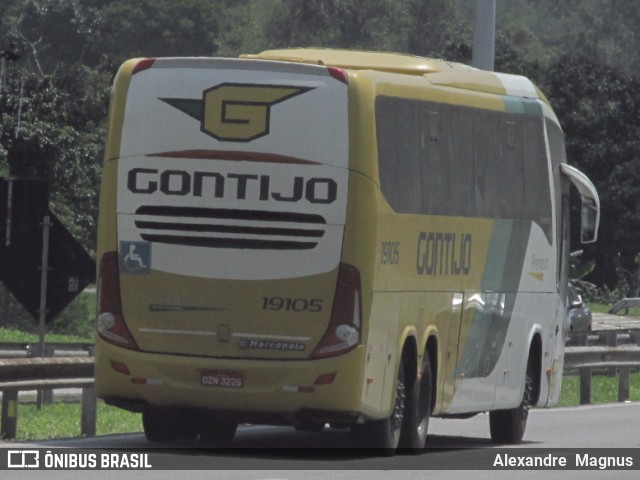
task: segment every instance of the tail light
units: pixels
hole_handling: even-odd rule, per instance
[[[146,58],[141,60],[135,65],[133,69],[132,74],[135,74],[147,69],[151,68],[156,59],[154,58]]]
[[[360,275],[358,269],[348,264],[341,264],[339,271],[335,297],[329,325],[323,337],[311,355],[311,359],[324,358],[339,355],[352,350],[360,344],[362,311],[361,304],[361,288]]]
[[[341,82],[345,84],[348,84],[348,75],[346,71],[344,69],[336,67],[330,67],[327,67],[329,73],[332,77]]]
[[[107,252],[102,257],[100,262],[98,279],[97,300],[98,305],[96,325],[97,331],[101,338],[110,343],[128,349],[137,350],[138,348],[123,318],[120,291],[118,256],[118,252]]]

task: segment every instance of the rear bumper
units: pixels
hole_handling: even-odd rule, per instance
[[[348,422],[358,417],[362,407],[361,403],[363,382],[364,350],[362,346],[344,355],[328,359],[299,361],[249,360],[224,359],[153,354],[122,349],[99,339],[96,344],[96,393],[108,403],[129,410],[188,408],[219,412],[243,422],[268,423],[275,424],[309,420]],[[243,376],[243,387],[237,388],[202,386],[200,374],[204,371],[234,372]],[[335,378],[331,383],[319,385],[315,383],[318,376],[335,373]],[[121,373],[112,368],[113,363],[127,366],[129,374]]]

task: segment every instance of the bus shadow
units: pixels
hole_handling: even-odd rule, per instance
[[[292,429],[282,428],[273,428],[243,433],[237,435],[230,447],[222,448],[197,442],[182,445],[185,449],[179,449],[182,455],[198,455],[232,457],[239,459],[270,459],[288,461],[303,461],[332,462],[387,457],[386,452],[367,448],[361,448],[352,442],[350,432],[340,430],[328,430],[318,433],[297,432]],[[448,452],[454,453],[464,450],[486,449],[496,447],[490,439],[485,438],[430,435],[425,449],[417,454],[408,450],[398,449],[395,453],[395,457],[427,457],[431,455],[446,456]]]

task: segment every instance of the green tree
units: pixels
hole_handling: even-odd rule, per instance
[[[214,54],[218,48],[217,40],[219,32],[218,22],[225,2],[204,0],[140,0],[133,2],[122,0],[8,0],[12,3],[5,9],[3,30],[11,37],[20,41],[24,50],[24,59],[29,68],[41,74],[50,73],[58,63],[81,64],[92,66],[105,65],[112,70],[126,58],[138,56],[206,56]]]
[[[400,50],[406,47],[408,31],[411,20],[406,3],[393,0],[310,0],[303,2],[295,0],[281,0],[273,5],[268,13],[270,20],[265,24],[266,37],[272,39],[269,48],[304,47],[308,46],[376,50]]]
[[[414,0],[407,3],[411,20],[406,51],[421,56],[443,58],[448,60],[469,63],[471,59],[472,30],[455,3],[449,0]]]
[[[41,75],[25,70],[20,71],[22,96],[17,89],[5,95],[0,122],[0,163],[4,164],[4,173],[15,176],[49,179],[52,208],[89,251],[95,249],[95,229],[97,213],[97,198],[107,104],[109,75],[101,74],[81,66],[67,66],[59,65],[51,75]]]
[[[51,71],[59,61],[67,63],[80,63],[84,61],[84,57],[90,38],[98,24],[97,10],[78,0],[26,0],[14,1],[6,10],[4,21],[9,37],[19,41],[24,51],[24,61],[34,70],[41,74]]]
[[[638,38],[637,26],[640,21],[640,3],[626,0],[511,0],[502,6],[503,10],[510,9],[510,14],[522,17],[524,11],[527,16],[526,22],[539,43],[546,48],[546,53],[537,50],[551,62],[565,55],[576,57],[587,58],[597,64],[602,64],[620,69],[629,74],[640,74],[640,52],[637,48]]]
[[[110,57],[110,64],[118,64],[127,58],[141,56],[211,56],[218,51],[219,20],[223,7],[223,2],[212,2],[208,0],[182,0],[178,2],[170,0],[140,0],[133,2],[126,0],[109,1],[99,12],[99,25],[90,39],[90,62],[94,65],[104,61],[105,56]]]
[[[614,260],[619,252],[621,265],[628,269],[632,269],[634,257],[640,249],[640,242],[635,234],[640,228],[640,142],[637,135],[640,107],[640,79],[625,74],[613,67],[604,66],[590,58],[562,57],[547,73],[548,85],[546,90],[566,133],[567,154],[569,162],[576,165],[590,177],[598,189],[601,201],[602,215],[599,240],[596,245],[585,249],[586,254],[596,257],[598,267],[594,273],[599,282],[616,283],[616,267]]]

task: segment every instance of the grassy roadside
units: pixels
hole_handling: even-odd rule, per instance
[[[37,343],[39,339],[38,335],[34,333],[28,333],[13,329],[9,329],[0,327],[0,342],[32,343]],[[94,338],[69,335],[53,334],[46,334],[45,338],[45,342],[50,343],[94,343]]]
[[[17,436],[16,440],[21,441],[76,437],[80,436],[80,429],[81,407],[79,403],[56,402],[49,405],[43,405],[40,411],[34,403],[20,405],[18,411]],[[106,405],[103,401],[98,401],[97,410],[96,435],[103,435],[134,432],[142,432],[142,427],[141,415],[132,413]]]
[[[618,401],[618,377],[599,376],[592,376],[592,404],[615,403]],[[580,385],[578,376],[564,376],[563,381],[561,395],[559,400],[558,407],[566,407],[579,405],[580,395]],[[630,401],[640,401],[640,373],[630,375]]]

